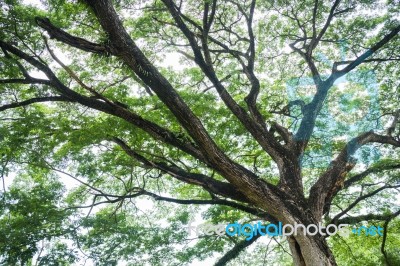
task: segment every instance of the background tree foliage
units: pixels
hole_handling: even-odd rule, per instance
[[[286,238],[260,238],[248,243],[241,237],[188,235],[185,227],[192,218],[216,223],[247,222],[258,220],[292,222],[293,217],[306,224],[320,221],[324,224],[379,225],[386,229],[383,237],[348,236],[310,239],[322,245],[327,265],[400,265],[399,207],[400,167],[399,153],[400,141],[399,27],[400,7],[398,1],[235,1],[172,1],[168,0],[74,1],[55,0],[41,1],[0,1],[0,158],[3,187],[0,209],[0,262],[5,265],[78,265],[91,262],[101,265],[188,265],[194,261],[234,265],[292,265],[310,265],[300,239],[293,239],[301,249],[299,260]]]

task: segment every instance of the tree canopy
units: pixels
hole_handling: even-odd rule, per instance
[[[3,189],[0,193],[0,263],[6,265],[175,265],[308,265],[400,265],[400,260],[400,151],[400,37],[400,6],[398,1],[346,0],[323,1],[243,0],[117,0],[60,0],[26,1],[2,0],[0,9],[0,171]],[[383,227],[383,235],[296,235],[285,237],[245,237],[212,234],[190,235],[187,228],[191,221],[225,224],[261,221],[265,223],[342,225]]]

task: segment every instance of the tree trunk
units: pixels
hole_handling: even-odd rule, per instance
[[[297,266],[335,266],[337,265],[334,258],[332,253],[329,248],[324,238],[320,236],[304,236],[302,235],[294,237],[295,236],[288,237],[288,240],[293,259],[294,265]]]

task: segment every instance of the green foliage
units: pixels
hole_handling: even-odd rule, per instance
[[[387,255],[387,259],[382,255],[381,248],[382,238],[377,236],[351,235],[347,238],[343,238],[336,236],[330,239],[336,258],[344,265],[366,265],[370,266],[375,265],[397,265],[399,262],[399,232],[398,234],[399,221],[397,220],[389,224],[388,229],[385,250]],[[377,224],[378,223],[362,224],[367,227],[371,225],[384,227],[383,223]],[[361,227],[361,224],[356,225]]]
[[[41,171],[29,171],[28,174],[22,174],[15,177],[13,184],[8,191],[1,194],[0,225],[0,250],[2,263],[9,265],[14,265],[18,263],[24,264],[30,261],[35,254],[39,252],[39,241],[49,241],[56,237],[69,234],[70,230],[66,219],[72,213],[62,210],[61,200],[63,193],[63,186],[55,177],[47,176],[45,172]],[[47,259],[51,259],[50,254]]]

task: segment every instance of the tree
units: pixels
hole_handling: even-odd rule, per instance
[[[286,224],[359,224],[364,221],[384,226],[384,234],[374,246],[379,246],[381,263],[396,263],[396,240],[387,241],[389,223],[399,224],[395,219],[400,213],[395,204],[399,186],[399,79],[399,7],[395,1],[249,1],[133,1],[87,0],[76,3],[58,0],[45,1],[36,7],[9,0],[1,7],[1,121],[3,181],[7,172],[41,171],[43,177],[56,173],[73,178],[83,185],[67,197],[68,209],[91,209],[104,203],[110,205],[92,215],[80,216],[79,227],[88,229],[73,234],[78,247],[92,253],[91,258],[99,257],[99,264],[116,265],[119,256],[132,261],[141,257],[154,265],[181,264],[202,253],[201,257],[232,248],[216,262],[221,265],[236,259],[240,252],[257,240],[248,241],[222,237],[211,243],[201,239],[194,247],[180,252],[174,245],[187,243],[185,231],[180,226],[187,223],[197,206],[207,206],[204,217],[213,222],[258,219]],[[287,238],[294,265],[337,265],[333,251],[339,261],[345,261],[338,241],[347,240],[328,236],[299,234]],[[161,213],[151,213],[152,221],[168,216],[169,229],[149,232],[143,214],[135,221],[131,216],[139,198],[153,199]],[[369,199],[381,203],[371,207]]]

